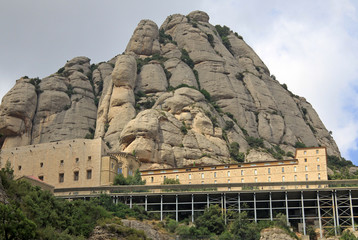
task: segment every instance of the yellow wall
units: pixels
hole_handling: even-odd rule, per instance
[[[203,166],[182,168],[141,171],[142,175],[142,179],[146,180],[147,185],[158,185],[162,184],[165,178],[179,179],[181,184],[204,184],[227,183],[242,183],[265,182],[283,182],[304,181],[327,180],[327,166],[326,149],[322,147],[320,148],[316,148],[296,149],[296,159],[288,160],[265,162],[242,163],[236,164],[231,164],[215,166]]]
[[[128,173],[132,173],[139,168],[139,163],[134,156],[125,153],[107,154],[107,148],[102,139],[79,139],[32,145],[2,150],[0,154],[0,166],[3,168],[8,160],[14,170],[15,178],[23,176],[33,176],[41,179],[42,177],[44,182],[54,186],[56,188],[81,187],[88,187],[106,185],[111,185],[119,169],[122,165],[124,177],[128,177]],[[64,181],[60,183],[60,174],[64,174]],[[78,179],[75,179],[75,172],[78,172]],[[88,171],[91,171],[91,175],[88,179]]]

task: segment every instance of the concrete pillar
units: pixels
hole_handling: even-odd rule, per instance
[[[178,223],[178,195],[176,195],[176,220]]]
[[[335,236],[337,236],[337,225],[336,212],[335,203],[334,198],[335,200],[333,191],[332,189],[332,210],[333,216],[332,216],[334,220],[334,226]]]
[[[254,193],[254,218],[256,224],[257,222],[257,218],[256,203],[256,193]]]
[[[353,231],[355,231],[354,215],[353,211],[352,198],[351,194],[351,190],[349,190],[349,194],[350,208],[351,215],[352,227]]]
[[[160,195],[160,220],[163,221],[163,195]]]
[[[226,195],[224,192],[224,216],[225,226],[227,223],[227,217],[226,214],[227,216],[226,202]]]
[[[336,215],[336,220],[337,228],[336,226],[337,232],[337,234],[340,235],[340,228],[339,215],[338,208],[337,197],[336,190],[334,190],[335,207]]]
[[[132,194],[130,197],[130,210],[132,207]]]
[[[211,207],[210,206],[210,203],[209,194],[207,194],[207,208]]]
[[[241,212],[241,204],[240,193],[238,193],[238,210],[240,214]]]
[[[145,199],[145,211],[148,211],[148,197],[146,194]]]
[[[192,222],[194,222],[194,194],[192,194]]]
[[[318,218],[319,222],[320,234],[320,238],[323,238],[322,223],[320,208],[320,202],[319,191],[317,191],[317,196],[316,194],[317,198],[316,196],[317,200],[317,206]]]
[[[273,217],[272,206],[272,194],[270,191],[269,195],[269,199],[270,211],[270,220],[273,221]]]
[[[303,191],[301,191],[301,208],[302,214],[303,230],[303,234],[306,235],[306,224],[305,219],[304,204]]]
[[[289,223],[289,216],[288,205],[288,201],[287,190],[285,193],[285,202],[286,216],[287,226],[291,225]]]

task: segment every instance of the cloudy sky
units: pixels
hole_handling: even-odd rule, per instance
[[[358,1],[352,0],[253,0],[249,1],[239,0],[183,0],[179,1],[143,0],[107,0],[103,1],[83,0],[35,0],[31,1],[15,0],[0,0],[0,99],[14,85],[16,80],[24,75],[43,78],[57,71],[68,60],[76,56],[87,56],[95,63],[108,60],[118,54],[123,52],[136,26],[141,19],[151,19],[160,26],[167,16],[176,13],[187,14],[194,10],[203,10],[209,14],[211,24],[226,25],[243,36],[246,42],[254,49],[280,82],[287,84],[289,89],[296,94],[305,97],[317,111],[328,130],[331,130],[343,156],[358,165]]]

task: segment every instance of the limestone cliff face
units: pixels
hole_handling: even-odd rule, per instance
[[[169,16],[160,28],[151,20],[142,20],[136,29],[124,53],[115,57],[107,62],[91,65],[89,59],[84,57],[74,58],[56,73],[41,80],[24,78],[19,79],[14,87],[3,99],[0,109],[0,123],[1,143],[3,148],[68,139],[86,137],[104,138],[113,151],[123,151],[136,154],[143,163],[143,168],[182,166],[193,164],[212,164],[227,162],[240,152],[244,154],[247,161],[272,159],[278,151],[294,152],[294,146],[298,141],[308,146],[326,146],[329,154],[340,155],[337,145],[312,107],[304,98],[294,95],[278,82],[255,52],[251,49],[239,35],[224,27],[214,27],[209,22],[209,17],[205,12],[195,11],[186,16],[178,14]],[[255,149],[255,141],[261,141],[260,147]]]

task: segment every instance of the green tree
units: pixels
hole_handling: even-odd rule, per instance
[[[205,209],[204,213],[195,220],[195,224],[197,228],[206,228],[212,233],[219,235],[225,230],[225,224],[220,207],[217,205],[211,205],[210,207]]]
[[[242,213],[237,213],[237,215],[232,223],[230,227],[230,232],[234,235],[234,239],[257,240],[260,239],[260,232],[257,226],[254,222],[250,222],[248,219],[247,214],[246,212],[240,212]]]
[[[15,207],[13,204],[4,204],[0,203],[0,239],[10,240],[13,239],[34,239],[35,236],[36,224],[32,221],[25,217],[23,213],[20,209]]]
[[[122,175],[124,174],[119,174],[115,177],[114,181],[114,185],[145,185],[146,181],[144,180],[142,180],[140,171],[137,169],[134,175],[135,176],[129,176],[126,178]]]
[[[163,182],[164,185],[171,184],[180,184],[180,183],[179,179],[167,178],[165,178]]]

